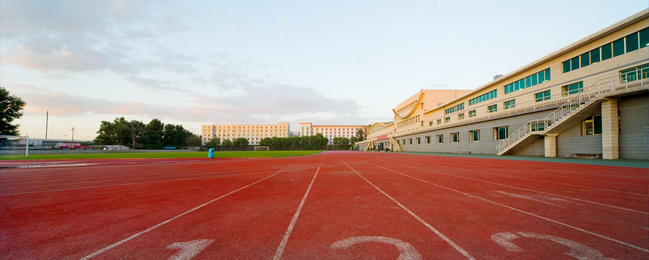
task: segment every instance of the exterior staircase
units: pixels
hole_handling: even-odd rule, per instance
[[[530,139],[545,135],[583,110],[594,104],[599,104],[602,99],[609,93],[617,90],[637,86],[635,85],[646,87],[648,82],[647,72],[640,70],[627,72],[623,74],[600,79],[590,86],[577,93],[568,96],[568,101],[543,119],[533,120],[528,122],[497,145],[497,155],[504,155],[518,145],[525,142]]]
[[[403,150],[400,145],[396,139],[394,139],[392,135],[389,135],[389,140],[392,145],[393,145],[394,151],[402,152]]]

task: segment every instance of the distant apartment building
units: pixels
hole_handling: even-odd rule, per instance
[[[274,125],[269,124],[259,125],[255,124],[237,125],[202,125],[202,144],[204,145],[212,139],[217,137],[222,141],[226,139],[233,140],[237,138],[246,138],[250,145],[258,145],[261,140],[267,137],[271,138],[274,137],[290,137],[290,126],[288,122],[279,122]]]
[[[300,122],[300,136],[309,136],[314,135],[320,133],[329,140],[329,145],[332,145],[334,138],[339,137],[352,138],[350,137],[356,136],[357,131],[359,128],[366,132],[369,125],[314,125],[310,122]]]

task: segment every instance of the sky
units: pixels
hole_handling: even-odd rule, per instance
[[[506,74],[647,8],[647,0],[583,1],[554,0],[538,1],[462,1],[458,0],[410,1],[379,0],[337,1],[303,1],[95,0],[1,0],[0,5],[0,85],[26,102],[23,118],[14,121],[20,124],[20,134],[36,138],[45,138],[46,114],[49,110],[48,139],[71,139],[73,127],[75,140],[93,140],[101,122],[121,117],[146,123],[155,118],[167,124],[179,124],[200,136],[201,125],[226,124],[274,124],[287,121],[295,131],[301,121],[316,124],[367,124],[393,120],[391,108],[423,89],[475,89],[491,81],[494,75]]]

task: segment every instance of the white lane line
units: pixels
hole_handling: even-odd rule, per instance
[[[404,176],[426,183],[433,185],[437,187],[452,191],[458,193],[503,207],[529,215],[560,225],[580,231],[589,234],[611,241],[634,248],[649,253],[649,249],[647,249],[637,246],[618,240],[593,232],[582,229],[568,224],[564,223],[529,212],[516,208],[512,207],[493,201],[477,196],[466,193],[450,188],[433,183],[425,180],[402,173],[398,172],[394,170],[377,165],[373,164],[377,167],[382,168],[387,170],[398,174]]]
[[[469,253],[456,244],[451,240],[436,229],[407,208],[395,199],[386,193],[360,174],[354,169],[345,162],[343,161],[347,166],[359,176],[380,192],[386,196],[407,212],[421,223],[423,224],[436,234],[450,245],[467,258],[469,259],[476,260]]]
[[[118,242],[104,248],[81,259],[82,260],[90,259],[91,258],[120,245],[130,240],[148,232],[155,229],[176,219],[199,209],[218,200],[249,187],[258,183],[274,176],[292,167],[290,166],[271,175],[254,182],[245,186],[214,199],[196,207],[167,220],[147,229],[131,236]]]
[[[288,228],[275,254],[273,259],[276,260],[280,259],[292,231],[298,218],[309,193],[321,167],[323,162],[326,155],[325,155],[318,168],[300,204],[290,223]]]
[[[649,195],[647,194],[642,194],[638,193],[621,191],[617,190],[599,188],[586,186],[576,185],[550,181],[541,180],[529,178],[512,176],[508,175],[495,174],[493,173],[482,172],[483,174],[499,176],[510,178],[522,179],[527,180],[539,182],[551,183],[560,185],[576,187],[583,188],[599,190],[610,192],[620,193],[634,195],[638,196],[649,197]],[[454,169],[458,169],[459,168],[444,166],[435,166],[437,167],[441,167]]]
[[[91,186],[74,188],[62,189],[48,190],[40,191],[26,192],[18,193],[4,194],[0,194],[0,197],[7,196],[19,195],[39,193],[50,192],[67,191],[74,190],[89,189],[98,188],[111,187],[122,186],[135,185],[155,183],[169,182],[178,181],[193,180],[206,179],[210,179],[228,177],[244,176],[260,174],[267,173],[265,172],[258,172],[260,173],[243,174],[225,175],[213,177],[200,177],[194,178],[174,179],[170,180],[152,181],[132,183],[117,184],[111,185],[107,185]]]
[[[496,191],[494,192],[498,193],[512,197],[517,198],[525,199],[534,201],[545,204],[561,207],[560,205],[548,202],[541,200],[528,196],[517,194],[507,192],[503,191]]]
[[[534,190],[504,184],[476,179],[468,177],[461,176],[428,169],[411,166],[406,166],[415,169],[423,170],[435,173],[440,174],[476,181],[510,188],[532,192],[563,198],[578,201],[604,206],[627,211],[649,215],[649,212],[647,212],[626,208],[597,202],[566,196],[550,193]],[[377,166],[379,166],[368,162],[366,163],[371,164]]]

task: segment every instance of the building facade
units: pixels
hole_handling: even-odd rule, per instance
[[[365,125],[314,125],[310,122],[300,122],[300,136],[309,136],[314,135],[319,133],[326,137],[329,141],[328,145],[332,145],[334,138],[339,137],[344,137],[348,139],[355,136],[359,128],[366,132],[369,126]]]
[[[400,104],[393,110],[394,122],[373,124],[368,131],[368,140],[358,144],[360,149],[385,147],[395,151],[420,151],[454,153],[465,153],[561,157],[589,156],[610,159],[649,159],[649,98],[648,94],[649,78],[649,8],[544,57],[508,74],[496,77],[489,83],[455,97],[448,96],[428,90],[422,90]],[[439,99],[431,103],[428,98]]]
[[[280,122],[274,125],[257,125],[253,124],[247,125],[202,125],[202,144],[204,145],[212,139],[218,137],[221,141],[228,139],[233,140],[237,138],[247,138],[249,145],[258,145],[261,140],[267,137],[290,137],[290,126],[288,122]]]

